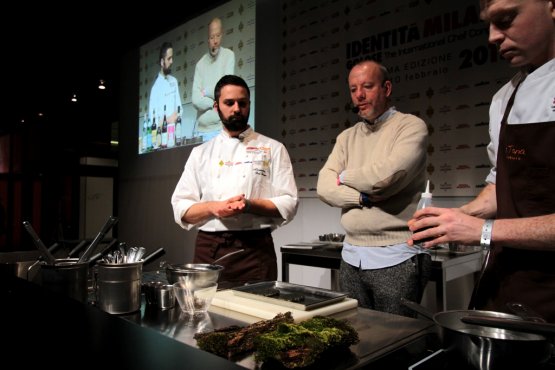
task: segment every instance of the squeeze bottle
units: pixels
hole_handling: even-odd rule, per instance
[[[428,207],[432,205],[432,194],[429,190],[429,185],[430,181],[428,180],[427,179],[426,190],[421,195],[421,197],[417,206],[417,210],[419,210]],[[422,249],[424,248],[423,243],[429,240],[431,240],[431,238],[426,238],[424,239],[420,239],[417,244],[415,244],[416,247]],[[423,231],[425,229],[421,229],[416,231],[417,232]]]

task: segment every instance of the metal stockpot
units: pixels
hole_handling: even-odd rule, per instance
[[[470,315],[518,320],[520,317],[505,313],[490,311],[468,310],[461,310],[457,311],[448,311],[436,313],[432,319],[441,327],[441,334],[443,342],[447,349],[455,351],[469,362],[476,369],[484,370],[532,367],[547,362],[551,355],[554,346],[545,336],[537,334],[492,327],[464,323],[461,319]]]
[[[40,279],[42,286],[52,291],[66,295],[86,304],[88,293],[88,263],[79,263],[76,258],[68,258],[66,259],[56,259],[52,265],[48,264],[40,264]],[[32,271],[32,267],[29,267],[29,271]]]
[[[106,312],[114,314],[126,314],[140,310],[141,297],[142,262],[115,264],[101,262],[97,262],[96,290],[97,302],[98,307]]]
[[[522,319],[518,316],[494,311],[464,310],[445,311],[432,314],[424,307],[416,303],[404,300],[404,304],[427,318],[432,319],[439,326],[441,339],[446,350],[455,353],[475,368],[481,370],[486,370],[520,368],[532,368],[548,361],[552,354],[554,344],[543,335],[494,327],[470,324],[463,322],[461,318],[470,316],[489,317],[517,320]]]

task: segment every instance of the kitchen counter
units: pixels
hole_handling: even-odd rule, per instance
[[[129,315],[110,315],[89,304],[84,304],[48,291],[39,286],[25,280],[6,275],[0,277],[0,325],[5,345],[1,351],[25,367],[50,365],[60,369],[90,368],[145,369],[215,369],[257,368],[252,355],[235,363],[198,349],[193,338],[194,333],[235,324],[243,326],[260,319],[214,306],[206,316],[191,318],[177,307],[164,311],[142,305],[141,310]],[[364,368],[371,364],[373,369],[404,368],[429,354],[429,350],[438,348],[433,322],[412,319],[365,309],[358,308],[334,314],[336,318],[348,320],[359,333],[361,341],[340,356],[334,355],[325,360],[325,368],[344,369]]]
[[[3,338],[1,350],[4,367],[8,361],[13,367],[30,368],[78,369],[159,370],[174,369],[201,370],[212,369],[225,370],[242,369],[239,365],[208,353],[171,338],[156,330],[150,330],[129,319],[125,320],[120,317],[106,313],[95,307],[51,292],[31,282],[5,274],[0,273],[0,334]],[[140,318],[140,314],[131,316]]]

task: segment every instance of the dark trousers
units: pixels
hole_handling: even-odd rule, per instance
[[[397,265],[379,269],[363,270],[341,261],[340,270],[340,289],[345,292],[351,297],[358,300],[359,306],[385,312],[411,317],[417,317],[415,312],[401,304],[402,297],[418,303],[421,301],[423,293],[430,276],[431,268],[431,258],[429,254],[421,253]]]
[[[219,278],[220,285],[226,284],[237,285],[261,281],[277,281],[277,260],[271,230],[267,229],[238,231],[210,232],[199,231],[197,236],[194,260],[195,263],[210,263],[226,254],[243,248],[244,251],[223,259],[219,264],[225,267]]]

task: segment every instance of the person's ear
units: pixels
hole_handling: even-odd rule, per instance
[[[389,80],[387,80],[383,82],[383,87],[385,88],[386,92],[386,96],[389,97],[391,95],[392,91],[392,82]]]

